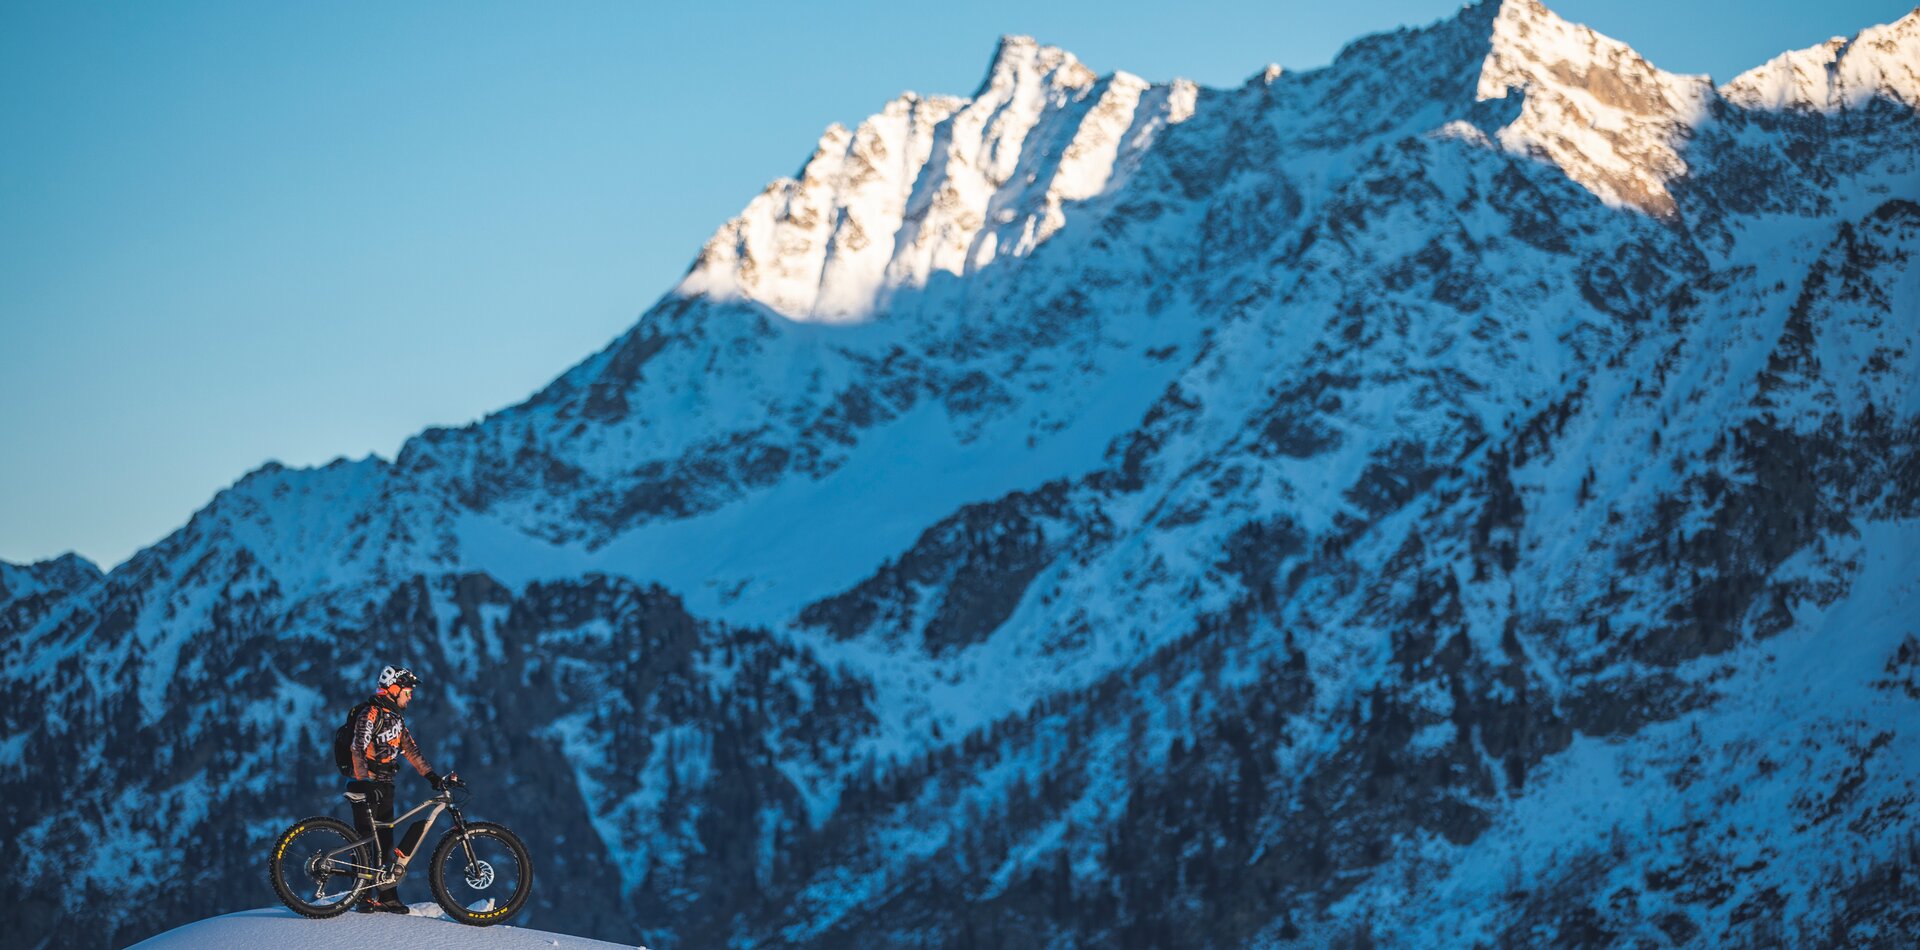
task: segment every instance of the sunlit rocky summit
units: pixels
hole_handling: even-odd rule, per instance
[[[626,333],[527,400],[466,427],[425,430],[394,457],[250,472],[175,532],[104,575],[83,562],[4,567],[0,582],[0,820],[15,939],[117,947],[185,922],[266,902],[260,850],[285,820],[338,805],[323,739],[382,662],[403,661],[428,680],[414,728],[478,790],[471,810],[526,837],[540,874],[525,925],[653,946],[1865,945],[1920,930],[1920,353],[1920,13],[1781,56],[1725,83],[1672,73],[1528,0],[1505,0],[1420,28],[1361,38],[1320,70],[1264,68],[1231,90],[1097,73],[1057,47],[1008,36],[972,96],[901,95],[855,128],[829,127],[795,178],[776,180],[700,247],[686,276]]]

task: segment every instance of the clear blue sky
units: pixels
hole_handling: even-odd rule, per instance
[[[406,436],[431,424],[460,424],[520,399],[616,335],[678,278],[704,238],[771,179],[795,170],[829,122],[856,123],[902,90],[967,94],[978,84],[1000,33],[1027,33],[1069,49],[1097,70],[1234,85],[1273,61],[1293,69],[1320,65],[1357,35],[1451,16],[1457,0],[1353,0],[1344,3],[971,0],[965,3],[542,4],[177,2],[94,4],[6,0],[0,11],[0,559],[24,562],[74,550],[110,566],[180,525],[217,490],[268,458],[295,465],[395,451]],[[1663,68],[1726,78],[1777,53],[1900,17],[1905,2],[1548,0],[1558,14],[1629,42]]]

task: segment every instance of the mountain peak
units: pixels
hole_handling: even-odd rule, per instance
[[[904,97],[801,145],[804,162],[719,229],[684,282],[619,338],[519,406],[410,438],[393,459],[260,467],[105,579],[72,562],[73,590],[0,564],[0,837],[32,860],[10,862],[11,943],[101,950],[202,913],[258,880],[253,861],[221,861],[174,897],[181,862],[102,860],[96,841],[122,841],[116,855],[176,855],[229,828],[279,828],[329,787],[314,727],[358,697],[384,655],[447,685],[420,722],[500,792],[499,812],[547,862],[526,911],[636,943],[870,946],[974,931],[1057,945],[1331,943],[1574,943],[1643,932],[1706,945],[1868,942],[1914,928],[1913,793],[1920,754],[1920,583],[1920,323],[1920,212],[1910,200],[1920,117],[1880,101],[1840,119],[1746,115],[1612,41],[1518,0],[1355,41],[1332,64],[1217,92],[1105,73],[1021,36],[1002,40],[977,97]],[[403,924],[422,950],[529,932],[377,915],[317,923],[275,912],[285,931],[360,946]],[[213,919],[147,946],[301,945]],[[1823,56],[1898,65],[1898,30],[1833,45]],[[1194,841],[1222,875],[1162,873]],[[486,745],[447,729],[481,714]]]
[[[1720,93],[1730,102],[1749,109],[1830,112],[1861,108],[1877,97],[1894,100],[1910,108],[1920,108],[1920,7],[1894,22],[1863,30],[1851,39],[1837,36],[1814,46],[1784,53],[1726,83]]]
[[[1628,44],[1559,17],[1536,0],[1501,0],[1491,21],[1488,54],[1482,68],[1479,93],[1482,99],[1503,97],[1508,89],[1548,87],[1582,91],[1601,107],[1642,115],[1663,115],[1697,105],[1706,77],[1677,75],[1657,69]]]
[[[59,595],[73,592],[99,581],[105,575],[96,564],[72,551],[53,558],[26,564],[16,564],[0,560],[0,608],[14,601],[34,595]],[[0,616],[0,629],[5,629],[5,618]]]
[[[970,98],[902,96],[851,131],[829,127],[796,178],[777,180],[709,240],[677,292],[684,296],[753,300],[797,321],[846,322],[870,317],[894,288],[922,286],[935,272],[963,275],[1000,256],[1026,254],[1064,224],[1063,202],[1090,199],[1118,181],[1159,129],[1190,116],[1195,92],[1187,82],[1158,87],[1123,71],[1103,79],[1066,50],[1018,34],[1001,37],[984,80]]]
[[[1657,215],[1672,214],[1675,205],[1664,184],[1687,170],[1677,146],[1704,116],[1716,93],[1707,77],[1677,75],[1657,69],[1626,44],[1559,17],[1535,0],[1501,0],[1492,20],[1492,30],[1476,93],[1480,100],[1505,98],[1514,89],[1525,94],[1519,117],[1498,132],[1505,148],[1549,160],[1610,204],[1634,207]]]
[[[986,76],[971,98],[979,99],[989,95],[995,90],[1011,90],[1023,82],[1039,82],[1055,87],[1079,89],[1089,86],[1097,79],[1097,74],[1083,64],[1070,52],[1060,47],[1042,44],[1029,35],[1006,34],[999,39]]]

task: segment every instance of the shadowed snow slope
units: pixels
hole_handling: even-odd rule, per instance
[[[251,472],[175,532],[105,576],[79,562],[0,568],[0,838],[23,857],[0,865],[16,939],[108,948],[265,898],[258,855],[288,821],[341,806],[324,739],[384,662],[404,662],[427,681],[409,718],[434,760],[473,782],[472,814],[520,833],[542,876],[518,923],[676,948],[725,946],[1858,945],[1920,927],[1920,590],[1920,138],[1914,16],[1781,58],[1718,89],[1524,0],[1499,0],[1424,27],[1360,38],[1319,70],[1264,69],[1226,90],[1100,72],[1035,39],[1006,37],[971,96],[903,95],[851,129],[827,129],[795,177],[776,181],[706,243],[684,279],[623,335],[517,407],[409,440],[397,457]]]
[[[349,914],[329,920],[308,920],[283,909],[259,909],[230,914],[181,926],[134,945],[130,950],[350,950],[354,948],[386,947],[426,950],[632,950],[624,945],[562,934],[504,926],[475,928],[435,916],[440,910],[430,903],[413,905],[415,916]]]

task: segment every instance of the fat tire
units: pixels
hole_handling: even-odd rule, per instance
[[[282,875],[280,858],[293,839],[303,832],[317,828],[324,828],[340,832],[349,843],[359,839],[358,833],[344,821],[328,816],[314,816],[297,821],[277,838],[268,854],[268,877],[277,896],[288,908],[305,917],[316,919],[329,919],[343,914],[357,902],[368,883],[356,878],[354,890],[346,899],[329,906],[313,905],[295,895]]]
[[[435,849],[429,871],[429,881],[436,900],[449,917],[461,923],[473,926],[489,926],[507,921],[517,915],[530,895],[534,870],[530,855],[522,841],[512,832],[503,826],[488,822],[470,822],[465,825],[464,834],[491,837],[507,845],[521,869],[517,891],[508,904],[490,911],[476,913],[455,901],[448,891],[444,877],[446,859],[462,838],[462,831],[452,831],[443,836]]]

